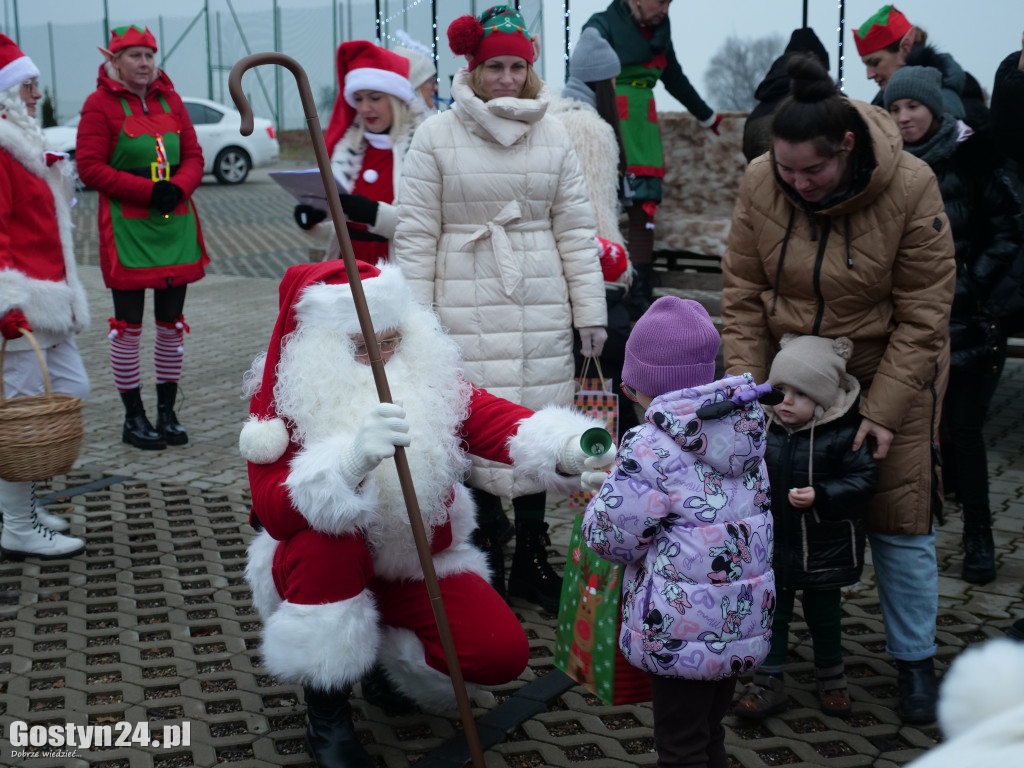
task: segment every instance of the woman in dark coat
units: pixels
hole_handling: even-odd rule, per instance
[[[945,475],[962,506],[964,521],[964,546],[963,579],[983,585],[996,577],[983,423],[1006,359],[1006,332],[993,296],[1003,287],[1024,245],[1024,226],[1019,185],[989,136],[978,134],[944,110],[940,71],[926,67],[903,67],[893,74],[884,93],[886,106],[896,121],[904,141],[904,149],[928,163],[936,175],[954,239],[957,277],[950,322],[951,352],[950,378],[942,410],[948,438],[943,444]]]

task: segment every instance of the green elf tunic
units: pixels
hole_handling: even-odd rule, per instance
[[[714,119],[714,112],[702,99],[683,72],[674,52],[668,17],[656,27],[642,27],[637,24],[623,0],[613,0],[606,10],[595,14],[582,27],[593,28],[607,40],[619,57],[622,67],[616,82],[616,92],[624,148],[629,172],[636,176],[633,186],[634,200],[660,202],[662,197],[662,179],[665,173],[663,148],[653,92],[654,87],[660,78],[669,93],[680,102],[705,126]]]
[[[167,288],[200,280],[208,262],[199,221],[191,195],[201,180],[203,167],[202,155],[186,110],[163,72],[142,100],[108,78],[101,67],[99,87],[85,103],[79,128],[77,150],[78,172],[84,183],[99,192],[100,263],[106,286],[114,289]],[[175,209],[166,215],[149,206],[153,185],[158,179],[170,180],[185,193]]]

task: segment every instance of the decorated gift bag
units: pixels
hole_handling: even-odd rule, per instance
[[[649,674],[630,665],[617,647],[620,625],[621,567],[600,558],[585,545],[581,531],[583,515],[576,515],[564,575],[559,609],[554,656],[554,665],[603,700],[607,704],[622,704],[649,701],[651,697],[651,680]]]
[[[573,405],[574,409],[599,421],[610,434],[614,446],[618,441],[618,399],[614,392],[612,379],[604,377],[599,359],[595,357],[586,357],[583,362],[580,376],[575,379],[576,392]],[[582,491],[577,491],[570,494],[570,507],[586,506],[593,494]],[[597,376],[589,378],[590,368],[593,363]]]

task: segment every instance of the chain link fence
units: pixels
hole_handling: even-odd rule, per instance
[[[395,36],[400,29],[428,48],[436,41],[441,99],[448,99],[450,78],[463,62],[448,50],[446,28],[457,15],[478,13],[490,4],[459,0],[385,0],[377,2],[324,2],[307,7],[254,10],[249,0],[208,0],[206,7],[191,17],[141,13],[129,19],[109,18],[110,26],[132,23],[148,26],[158,40],[157,59],[181,95],[208,98],[233,107],[228,91],[228,73],[235,62],[246,54],[276,50],[295,58],[304,67],[318,105],[321,124],[326,125],[337,89],[333,54],[339,42],[355,39],[375,39],[379,17],[382,44],[389,49],[400,43]],[[102,13],[93,21],[75,24],[55,22],[15,27],[9,15],[3,19],[4,33],[15,39],[41,70],[40,84],[53,100],[57,123],[65,123],[77,115],[85,99],[96,88],[96,79],[103,57],[96,47],[108,44]],[[293,76],[281,67],[261,67],[246,73],[242,84],[256,115],[271,118],[279,130],[305,129],[305,120]],[[543,0],[531,0],[519,4],[528,28],[540,30],[543,24]],[[561,61],[553,67],[559,85],[562,81]],[[545,77],[543,57],[537,69]]]

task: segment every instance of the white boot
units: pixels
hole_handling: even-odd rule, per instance
[[[44,525],[37,514],[32,484],[28,482],[14,483],[0,480],[0,507],[3,511],[3,529],[0,535],[0,551],[6,559],[19,560],[29,557],[47,560],[74,556],[83,553],[85,545],[83,540],[61,534]]]
[[[48,512],[35,501],[36,488],[35,483],[31,483],[30,490],[36,514],[39,521],[48,528],[59,533],[66,533],[70,528],[70,522],[65,518]],[[2,507],[0,507],[0,519],[2,519]]]

